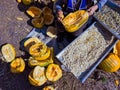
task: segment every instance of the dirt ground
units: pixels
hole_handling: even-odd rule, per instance
[[[42,90],[43,87],[47,85],[52,85],[59,90],[120,90],[120,84],[118,85],[117,86],[115,82],[116,80],[120,82],[120,69],[118,72],[112,73],[107,73],[97,68],[85,82],[83,85],[79,80],[75,78],[73,74],[68,72],[63,72],[63,77],[58,81],[53,83],[49,82],[48,82],[44,85],[41,87],[35,87],[30,85],[28,81],[28,75],[31,70],[32,69],[27,66],[27,62],[26,64],[26,68],[24,72],[20,74],[12,74],[10,71],[9,63],[2,62],[2,60],[0,60],[0,90]],[[20,50],[20,43],[29,33],[32,29],[33,28],[30,23],[29,24],[30,19],[25,13],[24,11],[29,7],[27,6],[22,5],[18,4],[15,0],[1,0],[0,7],[0,46],[1,46],[6,43],[9,43],[14,45],[17,52],[17,57],[22,56],[20,57],[26,58],[26,56],[24,52]],[[118,0],[117,0],[114,2],[120,5],[120,1]]]

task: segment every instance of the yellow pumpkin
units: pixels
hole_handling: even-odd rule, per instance
[[[43,67],[37,66],[32,70],[34,71],[31,71],[28,78],[29,78],[29,82],[33,85],[36,86],[40,86],[44,84],[47,80],[47,79],[45,75],[45,68]]]
[[[50,55],[47,59],[43,60],[36,60],[32,57],[30,57],[28,62],[29,66],[33,67],[34,66],[39,66],[43,67],[47,66],[52,63],[53,63],[54,58],[53,53],[53,48],[50,48]]]
[[[55,90],[53,86],[46,86],[42,89],[45,90]]]
[[[33,6],[31,6],[31,8],[30,6],[26,12],[28,15],[34,18],[36,17],[40,17],[42,13],[42,10],[40,8]]]
[[[52,10],[48,7],[44,7],[42,11],[44,15],[47,14],[52,14]]]
[[[10,65],[11,69],[11,72],[14,73],[19,73],[24,71],[25,67],[25,61],[21,58],[16,58],[16,59],[12,61]]]
[[[32,0],[22,0],[23,4],[28,5],[29,5],[34,1]]]
[[[47,49],[47,46],[45,44],[41,43],[37,43],[33,45],[32,45],[29,50],[29,54],[33,56],[40,56],[46,53]]]
[[[89,17],[88,11],[87,13],[85,10],[79,10],[73,13],[68,14],[63,20],[62,22],[67,32],[73,32],[77,31],[80,27],[86,23]]]
[[[59,80],[62,76],[62,71],[60,67],[58,66],[60,65],[54,64],[49,64],[46,71],[46,76],[48,80],[53,82]]]
[[[116,72],[120,67],[120,60],[118,56],[116,54],[110,53],[106,58],[106,59],[101,62],[99,66],[100,68],[107,72]]]
[[[40,17],[32,19],[32,25],[37,28],[42,28],[44,24],[44,18],[43,17]]]
[[[15,59],[16,55],[16,52],[14,46],[11,44],[6,44],[2,46],[1,51],[3,56],[5,60],[3,61],[7,62],[10,62]]]
[[[55,27],[51,26],[50,25],[47,29],[46,33],[49,37],[53,38],[57,37],[57,31]]]
[[[47,51],[43,54],[39,56],[37,56],[33,57],[37,60],[43,60],[47,59],[50,55],[50,50],[51,49],[47,48]]]
[[[115,45],[113,49],[113,53],[117,54],[120,58],[120,40],[119,40],[116,45]]]
[[[41,43],[40,39],[39,39],[36,37],[32,37],[28,39],[24,42],[24,46],[27,52],[28,51],[29,53],[29,48],[33,45],[37,43]]]
[[[44,22],[47,26],[48,25],[52,24],[54,20],[54,16],[51,14],[46,14],[42,17],[44,17]]]

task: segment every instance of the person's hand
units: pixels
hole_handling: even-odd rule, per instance
[[[62,20],[64,17],[63,11],[61,10],[60,9],[57,13],[57,15],[58,21],[62,22]]]
[[[94,12],[98,9],[98,5],[95,5],[91,7],[87,10],[90,16],[94,14]]]

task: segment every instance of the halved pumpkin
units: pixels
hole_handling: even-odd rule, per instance
[[[120,58],[120,39],[115,45],[113,49],[113,53],[117,54]]]
[[[28,5],[29,5],[34,1],[32,0],[22,0],[23,4]]]
[[[34,27],[38,28],[42,28],[44,24],[44,18],[42,17],[38,17],[40,18],[36,18],[32,19],[32,22],[31,22]]]
[[[40,17],[42,13],[42,10],[40,8],[33,6],[29,7],[29,8],[26,12],[27,14],[34,18],[36,17]]]
[[[24,46],[27,52],[28,51],[29,53],[29,48],[33,45],[37,43],[41,43],[40,39],[39,39],[36,37],[32,37],[28,39],[24,42]]]
[[[33,67],[34,66],[39,66],[43,67],[47,66],[52,63],[53,63],[53,57],[54,59],[53,54],[53,48],[50,48],[50,52],[51,50],[50,55],[47,59],[40,61],[41,60],[36,60],[32,57],[30,57],[28,62],[29,66]]]
[[[42,17],[44,17],[44,22],[47,26],[48,25],[52,24],[54,20],[54,16],[51,14],[46,14]]]
[[[62,76],[62,71],[60,67],[58,66],[60,65],[54,64],[49,64],[49,66],[47,68],[46,72],[46,76],[48,80],[53,82],[59,80]]]
[[[47,14],[52,14],[52,10],[48,7],[44,7],[42,11],[44,15]]]
[[[79,10],[73,13],[68,14],[63,20],[62,22],[67,32],[75,32],[76,31],[83,25],[88,21],[89,15],[87,11],[83,10]]]
[[[16,58],[16,59],[12,61],[10,65],[11,69],[11,72],[16,73],[23,72],[25,68],[25,61],[21,58]]]
[[[55,90],[53,86],[46,86],[42,89],[45,90]]]
[[[45,68],[44,67],[36,66],[33,71],[33,78],[37,81],[39,82],[39,86],[43,85],[47,80],[46,76],[45,75]]]
[[[45,44],[41,43],[37,43],[33,45],[32,45],[29,50],[29,54],[33,56],[40,56],[46,53],[47,49],[47,46]]]
[[[33,57],[37,60],[43,60],[47,59],[50,55],[50,50],[51,49],[47,48],[47,51],[43,54],[39,56],[37,56]]]
[[[3,61],[7,62],[10,62],[15,59],[16,55],[16,52],[14,46],[11,44],[6,44],[2,46],[1,51],[3,56],[5,60]]]
[[[120,59],[116,54],[110,53],[106,58],[106,59],[101,62],[99,66],[101,69],[107,72],[116,72],[120,67]]]
[[[53,38],[57,37],[57,31],[55,27],[51,26],[49,26],[46,32],[46,33],[49,37]]]

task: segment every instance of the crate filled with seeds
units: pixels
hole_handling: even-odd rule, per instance
[[[101,11],[95,13],[94,18],[95,16],[95,20],[96,19],[99,21],[108,28],[108,30],[112,33],[119,39],[120,39],[120,6],[119,6],[114,3],[110,1],[108,1],[106,5],[103,7]]]
[[[117,42],[117,38],[115,37],[98,22],[96,22],[94,23],[80,35],[74,40],[66,47],[59,53],[56,56],[61,63],[65,66],[66,70],[67,70],[73,73],[80,81],[84,82],[87,78],[97,66],[103,59],[112,49],[113,45]]]

